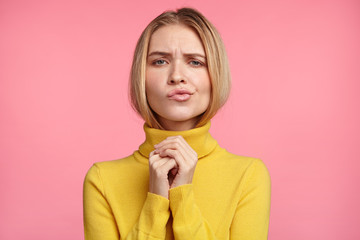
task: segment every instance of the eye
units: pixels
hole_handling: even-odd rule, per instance
[[[191,62],[190,60],[190,64],[194,66],[201,66],[205,65],[201,62],[196,60],[192,60]]]
[[[162,59],[158,59],[160,60],[156,60],[152,63],[155,65],[162,65],[166,64],[166,61]]]

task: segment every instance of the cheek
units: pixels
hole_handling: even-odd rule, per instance
[[[156,76],[151,71],[147,71],[146,73],[145,80],[145,88],[146,94],[148,97],[152,97],[153,96],[156,89],[157,88],[156,83]]]
[[[207,79],[203,84],[203,91],[204,99],[207,103],[207,107],[210,103],[212,88],[210,81],[210,80],[208,77]]]
[[[211,93],[211,84],[210,79],[208,75],[209,74],[204,74],[204,76],[202,76],[201,81],[199,83],[200,88],[204,96],[209,97]]]
[[[147,83],[146,86],[146,92],[145,90],[146,94],[147,100],[150,105],[152,105],[156,99],[157,95],[157,94],[154,87],[151,83]]]
[[[152,76],[151,78],[147,78],[145,82],[145,87],[146,97],[149,104],[152,108],[153,108],[160,104],[162,99],[163,92],[162,87],[159,83],[158,79],[155,78],[157,77]]]
[[[154,69],[150,67],[145,73],[145,82],[146,86],[150,86],[150,87],[157,84],[158,85],[165,81],[165,72],[163,71],[158,69]]]
[[[207,102],[206,105],[208,106],[210,104],[211,94],[211,87],[210,84],[206,90],[206,93],[204,93],[205,97],[205,101]]]

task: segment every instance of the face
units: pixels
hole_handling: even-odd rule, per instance
[[[157,116],[158,120],[163,127],[168,130],[187,130],[195,127],[200,115],[206,111],[210,101],[211,84],[208,72],[205,52],[201,41],[197,33],[190,28],[182,25],[168,25],[160,28],[153,33],[150,40],[146,69],[146,91],[148,103]]]

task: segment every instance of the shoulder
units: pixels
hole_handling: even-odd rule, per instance
[[[93,166],[104,171],[108,171],[112,169],[128,165],[133,163],[134,158],[133,155],[131,155],[126,157],[118,159],[106,161],[96,162],[93,165]]]
[[[241,181],[243,184],[244,189],[248,189],[243,191],[245,192],[250,191],[255,191],[257,188],[257,191],[261,191],[264,196],[266,195],[270,195],[271,183],[270,175],[268,170],[266,166],[262,160],[258,158],[248,157],[242,156],[238,156],[238,161],[242,164],[244,164],[244,170],[241,179]]]
[[[148,173],[148,165],[143,164],[136,159],[133,154],[129,156],[121,159],[99,162],[94,163],[90,168],[87,173],[85,177],[84,184],[84,191],[95,188],[99,191],[105,196],[109,198],[123,194],[128,194],[135,189],[147,189]]]
[[[257,165],[261,165],[264,163],[258,158],[252,157],[234,154],[230,152],[229,152],[224,148],[218,147],[213,153],[211,158],[213,159],[217,159],[217,161],[219,161],[224,164],[236,167],[236,166],[249,167],[252,165],[256,166]]]
[[[266,201],[270,202],[271,186],[271,180],[270,175],[268,169],[262,160],[258,158],[237,155],[228,153],[229,158],[227,160],[231,166],[233,177],[234,183],[241,194],[241,198],[246,197],[249,199],[264,199],[260,201]]]
[[[219,152],[219,156],[223,156],[219,160],[223,166],[230,170],[232,174],[239,176],[242,180],[260,179],[264,181],[270,182],[270,175],[268,170],[266,166],[262,160],[258,158],[238,155],[231,153],[224,149]]]
[[[261,182],[265,184],[270,184],[270,175],[268,170],[266,166],[262,160],[260,159],[253,158],[251,162],[247,171],[247,174],[248,182]]]
[[[134,155],[132,155],[119,159],[107,161],[97,162],[92,165],[88,171],[86,175],[85,179],[92,178],[97,178],[101,179],[106,178],[110,178],[114,179],[115,177],[118,178],[122,176],[127,176],[125,175],[129,174],[130,170],[135,170],[139,165],[137,161],[135,160]]]

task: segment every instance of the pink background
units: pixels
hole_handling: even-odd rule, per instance
[[[143,140],[142,121],[131,111],[127,96],[127,82],[133,50],[140,33],[149,21],[165,10],[188,6],[197,8],[214,23],[221,33],[227,48],[232,72],[233,88],[229,102],[213,120],[211,131],[221,145],[233,153],[261,158],[268,167],[272,180],[272,199],[269,238],[274,240],[321,239],[360,239],[360,173],[360,94],[360,1],[285,1],[210,1],[206,0],[156,1],[28,1],[1,0],[0,5],[0,220],[0,240],[23,239],[46,240],[83,239],[82,206],[82,183],[86,172],[93,162],[117,159],[131,154]]]

